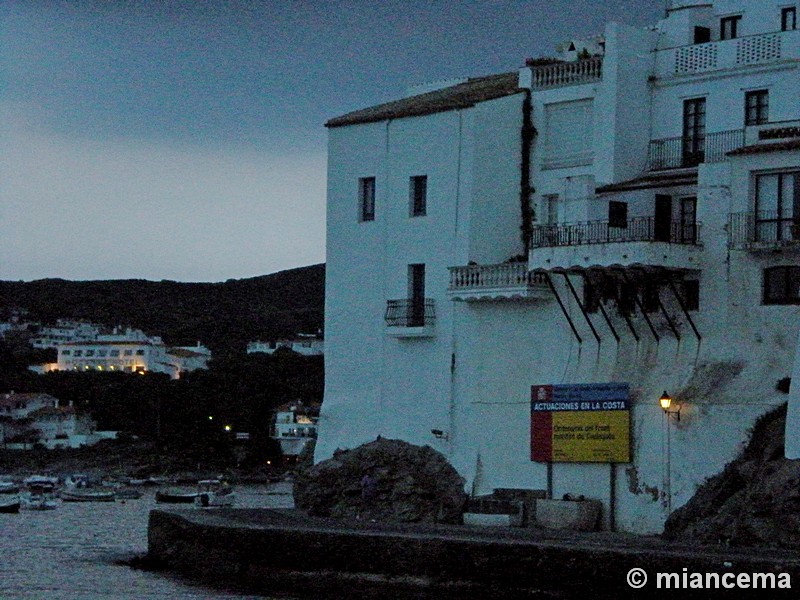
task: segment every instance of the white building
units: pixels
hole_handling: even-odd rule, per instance
[[[296,459],[310,441],[317,438],[317,422],[319,414],[319,405],[297,401],[283,404],[275,410],[271,437],[279,442],[283,456],[290,459]]]
[[[198,342],[196,346],[184,347],[166,347],[160,337],[149,337],[137,330],[128,330],[123,334],[99,335],[95,340],[66,343],[58,346],[58,362],[54,365],[45,365],[41,367],[45,372],[56,370],[71,370],[86,371],[91,370],[134,373],[156,372],[169,374],[172,379],[179,379],[183,373],[208,368],[208,362],[211,358],[210,350]]]
[[[688,500],[699,485],[737,455],[757,417],[787,400],[775,383],[791,374],[800,322],[800,35],[796,28],[796,3],[776,0],[674,0],[665,19],[646,31],[610,23],[601,38],[563,46],[565,62],[532,61],[518,72],[477,78],[329,120],[329,155],[326,290],[326,384],[316,461],[381,436],[432,445],[446,454],[476,494],[503,487],[546,489],[555,499],[568,492],[602,500],[605,525],[636,532],[659,532],[668,513]],[[532,438],[532,386],[607,383],[626,383],[630,390],[630,462],[611,464],[531,461],[542,450]],[[657,400],[668,389],[680,413],[664,414]]]
[[[272,354],[277,350],[281,348],[286,348],[304,356],[318,356],[324,354],[324,340],[316,334],[298,334],[296,338],[290,339],[284,339],[268,342],[257,341],[248,343],[247,348],[247,354],[258,353]]]
[[[47,394],[37,393],[16,393],[12,392],[0,395],[0,442],[6,449],[28,449],[34,443],[39,443],[50,449],[57,448],[75,448],[85,445],[90,445],[109,437],[113,437],[113,432],[95,432],[95,424],[88,415],[79,414],[71,403],[64,405],[57,399]]]
[[[50,348],[56,348],[61,344],[73,342],[93,340],[97,338],[101,331],[101,327],[97,325],[87,322],[68,319],[58,319],[55,326],[40,327],[35,337],[30,340],[30,344],[35,348],[43,349]]]

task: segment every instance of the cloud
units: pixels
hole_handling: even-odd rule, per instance
[[[0,154],[3,158],[2,203],[0,207],[0,279],[30,279],[48,277],[75,279],[136,278],[211,281],[252,276],[323,261],[325,238],[325,153],[292,153],[214,146],[210,147],[184,146],[149,141],[66,138],[39,127],[31,108],[7,104],[1,107],[2,123]]]

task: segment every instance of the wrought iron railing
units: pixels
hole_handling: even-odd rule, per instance
[[[603,57],[594,57],[588,59],[558,63],[532,68],[532,85],[534,89],[539,89],[572,85],[602,80],[602,73]]]
[[[694,167],[702,163],[719,162],[725,160],[727,153],[744,145],[744,130],[731,130],[712,133],[696,138],[679,137],[651,140],[648,152],[648,170],[652,171],[681,168]]]
[[[419,301],[408,299],[388,300],[385,315],[385,322],[388,327],[421,327],[432,325],[435,319],[434,299],[426,298]]]
[[[529,272],[527,262],[515,262],[490,265],[474,265],[450,267],[450,290],[455,291],[475,289],[477,290],[491,288],[506,288],[546,284],[544,277],[541,273]]]
[[[684,223],[673,221],[666,221],[651,216],[629,218],[622,225],[605,220],[537,226],[533,227],[531,248],[556,247],[595,244],[636,242],[662,242],[678,244],[698,245],[701,223]]]
[[[755,246],[771,246],[800,243],[800,215],[781,215],[776,211],[754,211],[752,212],[734,213],[730,215],[729,224],[729,247],[734,248],[743,248]]]

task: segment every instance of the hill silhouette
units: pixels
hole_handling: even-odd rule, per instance
[[[83,319],[110,326],[134,327],[152,335],[160,335],[168,345],[191,345],[200,340],[217,355],[243,352],[248,341],[273,339],[303,332],[318,332],[323,326],[325,264],[318,264],[251,278],[214,283],[188,283],[165,280],[160,281],[138,280],[72,281],[60,279],[45,279],[28,282],[0,281],[0,311],[16,307],[28,310],[28,319],[52,325],[59,318]]]

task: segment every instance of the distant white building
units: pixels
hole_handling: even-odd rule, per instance
[[[570,492],[603,501],[605,525],[636,532],[659,532],[668,513],[688,500],[702,482],[735,457],[757,417],[786,400],[775,384],[791,373],[800,323],[800,42],[795,3],[776,0],[673,1],[663,21],[647,30],[610,23],[601,37],[563,47],[567,62],[534,61],[517,72],[476,78],[329,120],[326,292],[326,377],[316,461],[381,436],[431,445],[445,453],[476,494],[503,487],[545,489],[554,499]],[[547,394],[584,385],[623,389],[631,439],[624,460],[562,459],[577,454],[583,441],[567,448],[569,438],[604,437],[578,402],[559,416]],[[541,438],[532,425],[540,391],[550,419],[573,420]],[[675,401],[667,414],[657,402],[666,389]]]
[[[35,337],[31,338],[30,343],[34,348],[44,349],[51,348],[56,348],[61,344],[83,341],[93,340],[97,338],[101,331],[101,326],[87,322],[69,319],[58,319],[55,326],[51,327],[48,326],[40,327]]]
[[[275,410],[272,437],[279,442],[283,456],[292,459],[296,459],[308,443],[317,437],[317,421],[319,413],[319,404],[310,404],[299,401],[283,404]]]
[[[169,374],[171,378],[178,379],[184,373],[199,369],[206,369],[211,356],[210,350],[198,342],[196,346],[184,347],[169,347],[164,345],[160,337],[149,337],[141,331],[128,329],[124,334],[99,335],[93,340],[67,343],[58,345],[58,362],[53,365],[42,365],[39,371],[67,370],[87,371],[91,370],[134,373],[156,372]]]
[[[11,393],[0,394],[0,442],[6,449],[26,449],[37,443],[49,448],[75,448],[85,445],[90,445],[108,437],[111,432],[95,432],[95,424],[88,415],[79,414],[71,403],[62,406],[59,400],[47,394],[37,393]]]
[[[297,338],[289,339],[285,339],[269,342],[265,342],[257,341],[248,343],[247,350],[247,354],[258,353],[262,353],[271,354],[281,348],[286,348],[305,356],[315,356],[324,354],[324,340],[316,334],[298,334]]]

